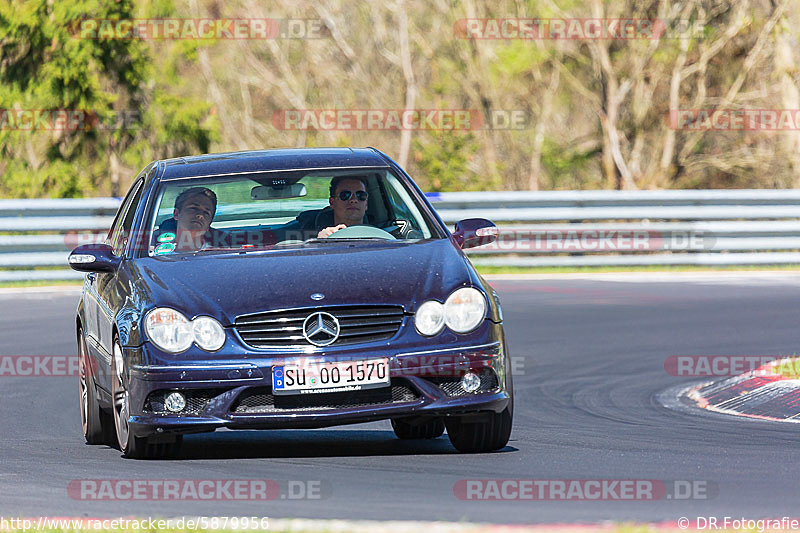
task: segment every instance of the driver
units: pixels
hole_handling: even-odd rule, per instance
[[[337,231],[348,226],[363,224],[364,217],[366,212],[368,195],[365,179],[360,177],[342,176],[331,179],[329,204],[333,212],[333,220],[334,226],[326,227],[319,231],[318,238],[327,238]]]

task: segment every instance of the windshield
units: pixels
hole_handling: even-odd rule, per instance
[[[403,183],[387,169],[349,169],[345,170],[268,172],[209,178],[186,179],[161,182],[150,227],[149,255],[161,255],[223,249],[256,249],[280,246],[293,246],[339,239],[417,240],[430,238],[436,234]]]

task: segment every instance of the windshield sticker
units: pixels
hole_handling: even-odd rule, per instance
[[[156,247],[155,252],[156,254],[161,255],[173,252],[176,248],[176,245],[173,243],[163,243]]]
[[[175,240],[176,236],[174,233],[167,232],[159,236],[157,240],[161,243],[166,243]]]

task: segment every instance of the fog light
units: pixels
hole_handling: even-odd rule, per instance
[[[165,405],[166,409],[174,413],[182,412],[186,405],[186,400],[183,394],[179,392],[172,392],[166,397],[165,401]]]
[[[462,378],[460,383],[461,387],[465,392],[470,393],[477,391],[480,386],[481,382],[480,377],[476,374],[471,372],[467,372]]]

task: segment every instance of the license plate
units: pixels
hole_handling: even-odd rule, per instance
[[[352,391],[388,386],[390,383],[388,358],[354,361],[341,361],[320,363],[294,364],[272,367],[273,394],[307,394],[333,392]]]

